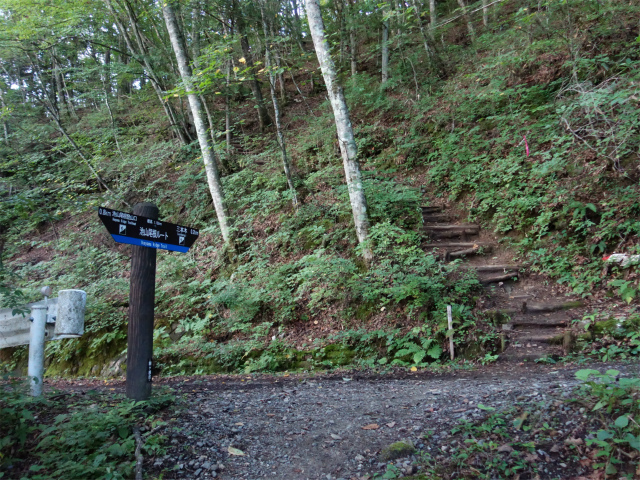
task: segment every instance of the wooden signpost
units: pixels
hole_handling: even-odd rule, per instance
[[[199,235],[198,231],[192,228],[164,222],[158,220],[159,212],[157,207],[150,203],[140,203],[134,206],[133,214],[100,207],[98,215],[116,242],[132,244],[127,357],[126,393],[129,398],[136,400],[147,400],[151,394],[153,358],[153,335],[155,292],[156,249],[183,252],[187,252]]]

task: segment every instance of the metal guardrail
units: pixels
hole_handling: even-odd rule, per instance
[[[52,298],[28,304],[20,309],[25,310],[29,309],[28,313],[13,315],[13,309],[9,308],[0,310],[0,349],[30,344],[30,338],[31,322],[30,319],[31,315],[30,311],[32,306],[47,306],[47,321],[45,333],[45,341],[54,339],[54,322],[57,315],[58,305],[58,298]]]

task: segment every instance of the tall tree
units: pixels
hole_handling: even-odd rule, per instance
[[[270,91],[274,108],[274,117],[276,126],[278,142],[281,150],[282,160],[285,174],[292,196],[293,207],[298,208],[298,201],[287,152],[285,139],[281,123],[279,103],[276,92],[276,79],[273,68],[269,43],[269,31],[265,11],[265,5],[266,0],[260,0],[260,7],[263,25],[265,40],[265,66],[268,72],[269,78]]]
[[[125,1],[125,10],[131,26],[131,30],[133,34],[133,40],[115,8],[114,7],[111,0],[105,0],[106,5],[113,17],[116,25],[120,33],[126,44],[127,48],[144,67],[150,79],[157,97],[163,108],[168,119],[180,141],[184,145],[190,143],[189,135],[187,130],[181,126],[176,113],[172,105],[169,101],[165,101],[163,83],[160,75],[158,75],[150,60],[150,56],[145,42],[138,27],[137,20],[131,6]]]
[[[475,39],[475,30],[470,16],[468,12],[467,6],[465,0],[457,0],[462,12],[462,14],[466,22],[469,35],[472,40]]]
[[[272,122],[265,105],[259,81],[256,73],[256,69],[248,38],[248,27],[242,14],[239,7],[239,1],[233,0],[233,8],[237,29],[240,36],[240,41],[241,47],[247,67],[252,91],[256,104],[260,128],[262,132]]]
[[[436,1],[437,0],[429,0],[430,18],[430,28],[432,32],[435,29],[437,20]]]
[[[359,241],[363,246],[363,254],[366,262],[369,263],[373,257],[372,251],[367,244],[369,224],[367,205],[357,153],[357,147],[343,89],[338,80],[335,65],[330,53],[330,49],[326,39],[324,25],[318,0],[306,0],[307,14],[310,30],[317,56],[327,89],[328,96],[333,110],[337,131],[339,146],[342,156],[346,179],[356,232]]]
[[[383,6],[382,11],[382,30],[381,53],[381,82],[384,86],[388,79],[389,53],[389,19],[387,13],[386,7]]]
[[[192,72],[187,60],[186,49],[172,5],[167,1],[162,8],[165,21],[169,35],[171,44],[174,50],[180,74],[186,90],[205,167],[208,184],[223,238],[227,244],[233,247],[233,240],[224,199],[223,191],[217,166],[216,154],[207,134],[207,130],[203,118],[203,109],[198,92],[195,89],[191,78]]]

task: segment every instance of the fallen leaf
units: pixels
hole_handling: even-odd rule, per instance
[[[568,445],[573,445],[578,446],[576,445],[581,445],[585,442],[580,438],[569,438],[565,439],[564,443]]]
[[[526,419],[528,418],[529,412],[525,411],[523,414],[518,417],[517,418],[514,422],[514,426],[516,430],[520,430],[522,427]]]
[[[329,435],[335,440],[342,440],[342,437],[340,435],[334,434]]]
[[[269,417],[273,417],[276,415],[274,414],[265,414]]]
[[[505,444],[499,447],[498,447],[497,451],[501,453],[509,453],[513,451],[513,449],[510,444]]]
[[[245,454],[243,451],[233,447],[229,446],[228,448],[228,452],[230,455],[239,456],[245,456]]]
[[[244,426],[244,423],[242,422],[236,422],[235,425],[238,426]]]
[[[376,430],[380,428],[378,424],[369,424],[367,425],[362,427],[363,430]]]
[[[537,454],[533,453],[530,453],[525,455],[524,460],[531,463],[535,462],[539,460],[539,456]]]
[[[551,453],[558,453],[560,452],[562,448],[559,444],[556,444],[552,446],[550,450]]]
[[[386,426],[390,428],[393,428],[396,424],[396,422],[389,422],[391,423],[387,423]]]
[[[413,372],[416,372],[417,371],[417,367],[414,366],[413,368],[412,366],[410,370]]]

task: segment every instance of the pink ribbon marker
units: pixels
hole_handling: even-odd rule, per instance
[[[526,156],[529,157],[529,147],[527,141],[526,135],[524,136],[523,137],[525,145]]]

